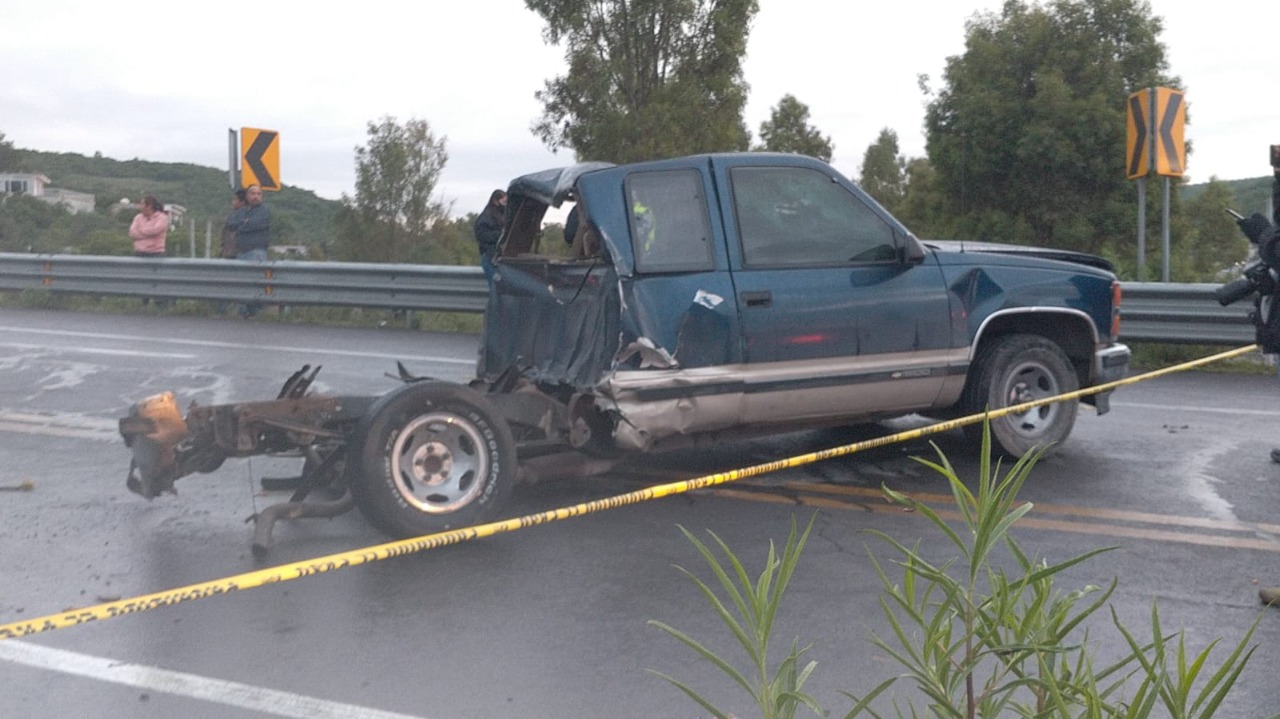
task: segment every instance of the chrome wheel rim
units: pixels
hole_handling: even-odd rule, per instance
[[[1038,362],[1025,362],[1016,366],[1009,374],[1002,393],[1003,406],[1007,407],[1058,395],[1062,390],[1054,374],[1044,365]],[[1062,410],[1060,403],[1054,402],[1007,415],[1004,420],[1016,431],[1024,436],[1033,437],[1043,434],[1052,427],[1058,415]]]
[[[434,412],[416,417],[396,436],[390,451],[391,476],[400,495],[411,506],[426,513],[441,514],[457,511],[474,501],[483,488],[483,479],[489,471],[489,461],[482,436],[474,424],[449,412]]]

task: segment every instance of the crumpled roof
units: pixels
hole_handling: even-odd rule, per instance
[[[594,171],[614,167],[613,163],[593,161],[580,163],[565,167],[548,169],[522,176],[512,180],[508,188],[508,194],[528,197],[558,208],[569,196],[578,178],[582,175]]]

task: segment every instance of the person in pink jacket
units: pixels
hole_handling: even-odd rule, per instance
[[[165,257],[166,236],[169,225],[169,215],[154,195],[146,194],[142,201],[142,209],[133,220],[128,234],[133,241],[134,257]]]
[[[134,217],[128,234],[133,241],[134,256],[141,258],[163,258],[166,254],[166,237],[170,218],[163,206],[154,195],[148,194],[143,197],[141,211]],[[170,307],[173,301],[157,298],[156,307],[163,309]],[[144,306],[150,304],[152,298],[146,297],[141,299]]]

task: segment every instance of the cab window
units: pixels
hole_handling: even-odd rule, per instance
[[[705,197],[700,174],[693,170],[636,172],[627,178],[624,186],[637,271],[649,273],[660,272],[704,271],[713,268],[712,244]]]
[[[790,266],[824,266],[891,261],[896,258],[893,229],[871,207],[828,175],[810,168],[738,167],[730,171],[735,211],[744,261],[748,266],[763,267]]]

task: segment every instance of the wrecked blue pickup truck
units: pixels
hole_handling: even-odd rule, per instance
[[[217,468],[226,457],[301,451],[304,469],[286,517],[330,513],[356,506],[378,527],[393,536],[412,536],[473,523],[490,517],[537,459],[568,456],[612,458],[746,435],[869,421],[912,413],[945,418],[1012,405],[1122,378],[1128,369],[1130,350],[1117,342],[1120,290],[1108,262],[1092,255],[1023,247],[922,242],[848,179],[820,161],[795,155],[745,153],[706,155],[620,166],[591,162],[520,177],[511,183],[475,378],[466,386],[413,376],[401,367],[402,385],[380,397],[327,397],[310,394],[305,370],[291,378],[275,401],[192,407],[184,419],[163,395],[140,402],[120,426],[135,455],[129,486],[146,497],[171,489],[176,478]],[[1012,457],[1066,438],[1076,420],[1077,404],[1063,401],[992,421],[995,449]],[[548,208],[574,206],[569,258],[546,252],[544,222]],[[324,486],[338,500],[307,504],[306,492]],[[1108,394],[1086,397],[1102,413],[1108,409]]]

